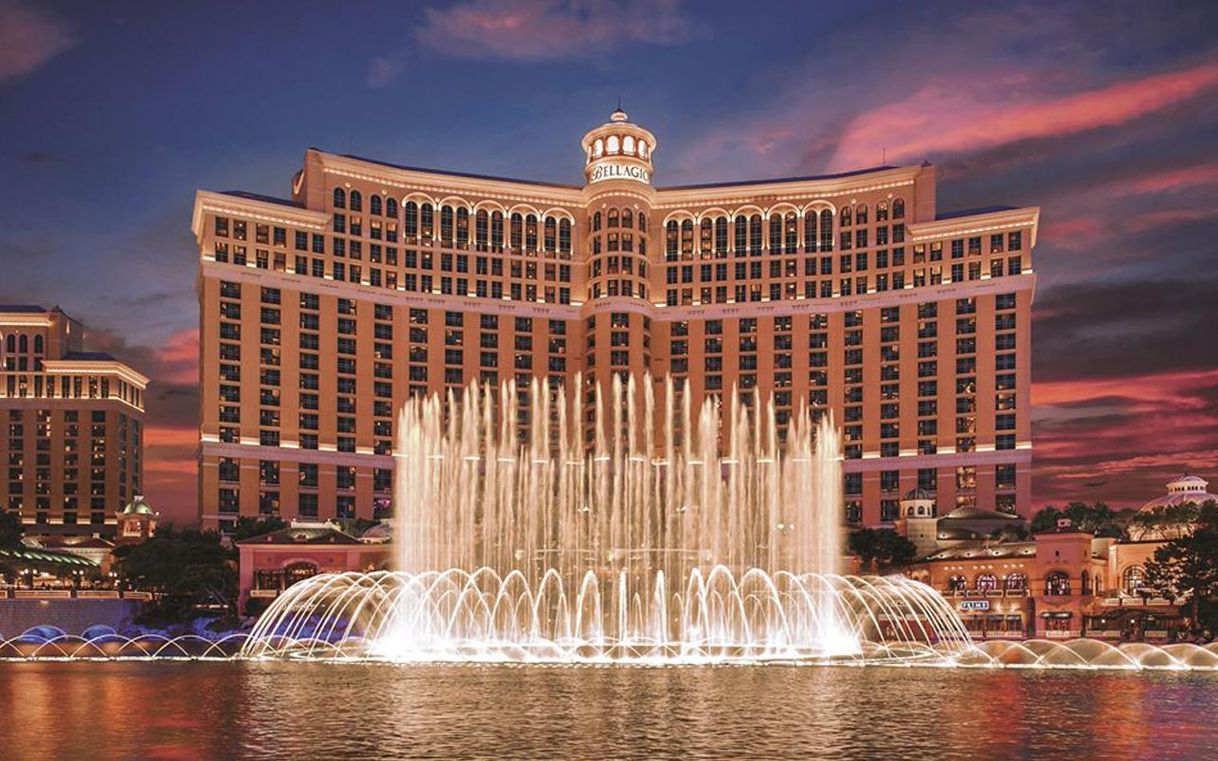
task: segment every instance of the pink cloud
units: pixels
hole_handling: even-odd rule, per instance
[[[153,380],[176,384],[196,384],[198,379],[199,333],[198,328],[189,328],[174,333],[159,347],[154,350],[157,377]]]
[[[1043,94],[1020,94],[1005,86],[993,86],[994,78],[969,72],[965,81],[930,82],[911,96],[857,116],[848,124],[831,164],[837,169],[869,165],[880,148],[886,148],[890,160],[905,161],[917,160],[929,154],[975,151],[1022,140],[1072,134],[1125,123],[1191,99],[1218,86],[1218,62],[1208,62],[1187,69],[1119,82],[1099,88],[1062,96]]]
[[[457,57],[532,62],[570,58],[581,58],[608,52],[628,44],[672,44],[684,41],[695,35],[697,27],[693,20],[681,13],[679,0],[662,0],[656,4],[634,0],[469,0],[445,9],[430,8],[424,9],[424,22],[414,29],[414,41],[434,52]],[[393,71],[382,68],[381,75],[395,75]]]
[[[31,73],[75,44],[75,40],[64,26],[39,11],[15,0],[0,0],[0,83],[20,78]]]
[[[1114,190],[1119,193],[1132,194],[1145,194],[1173,192],[1211,185],[1218,184],[1218,164],[1200,164],[1151,173],[1120,182]]]
[[[1101,499],[1118,506],[1136,506],[1160,493],[1164,482],[1183,469],[1218,478],[1218,417],[1212,410],[1212,390],[1218,383],[1218,369],[1114,378],[1032,384],[1032,396],[1036,419],[1034,434],[1034,500],[1037,505],[1070,501]]]

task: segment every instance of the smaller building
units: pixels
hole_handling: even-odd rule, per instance
[[[145,500],[143,496],[138,495],[118,512],[116,541],[120,544],[127,544],[140,543],[152,537],[155,533],[159,514]]]
[[[252,613],[270,602],[292,584],[321,573],[339,573],[349,571],[369,571],[387,568],[390,560],[389,545],[381,537],[383,530],[373,527],[367,540],[347,534],[337,524],[293,522],[289,527],[237,542],[239,553],[239,611]]]
[[[1186,472],[1167,483],[1167,493],[1145,503],[1131,521],[1128,530],[1131,539],[1135,541],[1155,541],[1170,540],[1191,533],[1196,509],[1208,502],[1218,503],[1218,495],[1208,493],[1208,481],[1198,476]]]

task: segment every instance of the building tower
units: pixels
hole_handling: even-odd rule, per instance
[[[584,392],[591,392],[598,382],[607,394],[616,374],[626,383],[633,379],[638,393],[645,373],[654,373],[652,323],[648,300],[652,292],[649,250],[652,205],[656,194],[651,184],[656,139],[651,132],[629,121],[628,114],[618,105],[607,122],[586,133],[581,141],[585,156],[587,227],[587,299],[582,311],[587,336],[594,337],[586,358]],[[585,402],[595,398],[585,393]]]
[[[896,530],[906,536],[917,548],[918,557],[923,557],[937,550],[937,521],[934,496],[924,489],[916,488],[906,493],[900,502],[900,517],[897,522]]]

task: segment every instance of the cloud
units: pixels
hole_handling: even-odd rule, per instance
[[[1084,499],[1101,499],[1117,506],[1136,506],[1162,493],[1164,483],[1183,469],[1212,474],[1218,466],[1218,370],[1207,370],[1145,374],[1129,377],[1034,383],[1032,393],[1034,408],[1034,495],[1038,504]],[[1153,443],[1153,451],[1148,454],[1147,443]]]
[[[860,114],[846,127],[831,165],[839,169],[866,165],[882,145],[892,159],[910,161],[932,154],[953,154],[980,150],[1025,140],[1062,136],[1126,123],[1197,97],[1218,86],[1218,62],[1209,61],[1189,68],[1112,83],[1105,86],[1064,95],[1027,92],[1029,72],[1014,70],[997,77],[970,71],[954,81],[936,80],[921,87],[912,96]]]
[[[39,11],[15,0],[0,0],[0,83],[15,80],[30,74],[55,57],[75,45],[75,40],[66,27]]]
[[[1120,378],[1152,372],[1174,372],[1195,371],[1218,367],[1218,343],[1212,339],[1212,326],[1218,323],[1218,276],[1198,274],[1176,278],[1150,278],[1103,282],[1095,278],[1047,289],[1038,295],[1034,316],[1034,373],[1039,381],[1072,381],[1081,379]]]
[[[697,36],[700,27],[692,19],[681,12],[679,0],[662,0],[652,3],[635,0],[467,0],[445,9],[425,8],[423,22],[413,30],[413,38],[422,47],[439,54],[463,58],[537,62],[584,58],[604,54],[630,44],[677,44]],[[393,69],[381,63],[381,75],[389,74]]]

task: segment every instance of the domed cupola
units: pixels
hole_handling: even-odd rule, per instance
[[[652,157],[656,147],[656,140],[651,132],[629,121],[628,115],[619,105],[610,116],[610,120],[584,135],[582,145],[586,156],[585,173],[588,184],[619,180],[650,185],[653,168]]]

